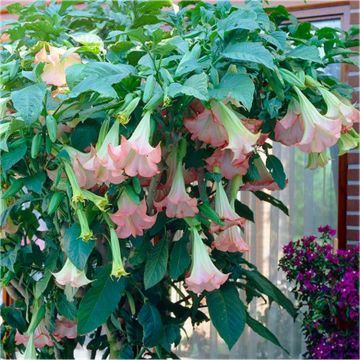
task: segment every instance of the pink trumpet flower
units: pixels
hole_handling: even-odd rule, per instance
[[[285,145],[289,146],[294,145],[300,142],[303,136],[304,132],[304,125],[301,116],[299,107],[299,103],[294,99],[292,99],[289,104],[287,112],[285,116],[279,121],[277,121],[275,128],[275,137],[276,141],[280,142]]]
[[[248,130],[236,113],[230,108],[224,104],[220,102],[212,101],[211,104],[212,108],[218,115],[224,125],[229,139],[228,144],[224,149],[230,149],[233,153],[233,164],[238,165],[242,163],[247,157],[249,153],[251,153],[259,138],[260,134],[254,134]]]
[[[187,194],[183,175],[183,171],[181,162],[179,162],[177,166],[175,175],[169,194],[161,201],[155,204],[156,208],[159,210],[166,208],[166,215],[171,218],[175,217],[178,218],[193,217],[198,213],[197,202],[196,198],[192,198]]]
[[[74,64],[81,63],[80,55],[73,53],[66,55],[66,51],[65,49],[49,46],[49,53],[48,55],[45,46],[35,55],[34,63],[38,63],[42,62],[46,63],[43,69],[41,76],[42,80],[49,85],[62,86],[66,85],[66,76],[65,72],[66,68]]]
[[[223,150],[217,148],[214,153],[210,157],[206,159],[207,169],[212,172],[216,166],[219,167],[221,175],[230,181],[234,176],[239,175],[244,175],[247,173],[249,166],[249,156],[247,156],[242,162],[238,162],[235,166],[233,163],[233,155],[232,151],[227,149]]]
[[[77,338],[77,322],[75,321],[66,319],[66,318],[61,317],[57,319],[56,320],[56,326],[53,335],[56,339],[59,342],[62,338],[75,339]]]
[[[234,225],[226,229],[215,236],[215,240],[212,244],[212,247],[225,252],[244,252],[249,251],[249,247],[247,243],[243,239],[241,235],[241,231],[239,226]]]
[[[340,156],[355,148],[359,149],[360,147],[360,139],[359,135],[356,131],[355,129],[350,129],[342,133],[340,139],[338,140],[339,152],[339,156]]]
[[[78,288],[84,286],[88,284],[93,281],[87,278],[85,272],[78,269],[76,267],[70,260],[68,257],[62,269],[58,272],[53,274],[57,283],[63,286],[70,285],[71,287]]]
[[[303,123],[304,131],[301,141],[296,146],[302,151],[307,153],[314,152],[318,153],[322,152],[336,143],[340,136],[341,130],[341,119],[331,119],[320,114],[317,110],[299,89],[294,87],[298,95],[301,118]]]
[[[134,201],[134,196],[130,196],[129,193],[130,190],[126,189],[121,193],[118,203],[118,211],[110,215],[111,220],[117,225],[116,232],[117,236],[122,239],[126,239],[130,236],[134,237],[143,235],[143,231],[148,229],[152,227],[156,220],[156,215],[152,216],[147,215],[146,212],[147,211],[145,199],[144,199],[139,202]]]
[[[332,93],[323,87],[319,87],[319,90],[327,106],[327,112],[325,116],[331,119],[335,120],[340,119],[343,127],[347,128],[351,128],[354,122],[360,122],[360,111],[355,108],[348,100],[337,96]]]
[[[206,109],[202,106],[197,106],[196,104],[195,109],[200,111],[195,112],[195,116],[188,118],[184,119],[184,125],[188,131],[192,134],[191,139],[193,140],[197,139],[201,141],[214,147],[220,147],[224,145],[227,141],[227,135],[224,127],[217,113],[211,110]]]
[[[224,221],[224,226],[218,225],[220,224],[211,223],[210,232],[217,232],[221,230],[224,230],[235,225],[245,226],[246,219],[240,217],[231,206],[228,199],[221,181],[217,185],[215,197],[215,212],[219,215],[220,219]]]
[[[133,177],[138,175],[149,178],[159,173],[157,164],[161,161],[161,149],[159,143],[155,148],[150,145],[149,140],[151,132],[150,119],[151,121],[151,113],[147,111],[129,139],[122,137],[120,146],[115,146],[109,145],[109,155],[113,163],[114,168],[124,170],[126,174]]]
[[[192,260],[192,264],[190,276],[186,278],[185,282],[188,290],[192,291],[198,295],[204,291],[212,291],[219,288],[228,278],[230,274],[225,274],[218,270],[212,261],[209,255],[207,248],[203,242],[197,230],[192,228],[193,241]]]
[[[40,322],[34,333],[34,342],[35,348],[42,348],[46,346],[54,347],[54,343],[51,338],[48,331],[45,326],[44,322]],[[15,341],[16,345],[24,344],[26,347],[29,341],[29,336],[27,335],[22,334],[18,331],[16,331],[15,337]]]
[[[280,190],[278,185],[274,180],[271,175],[266,168],[261,158],[259,157],[254,160],[254,163],[260,176],[260,179],[245,183],[245,184],[241,186],[241,190],[256,191],[266,189],[272,191]]]

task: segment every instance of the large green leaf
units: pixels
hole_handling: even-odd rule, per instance
[[[239,201],[240,200],[235,199],[235,210],[238,215],[253,222],[254,222],[254,214],[252,210],[246,205]]]
[[[11,99],[13,103],[14,107],[17,111],[26,124],[30,125],[38,119],[42,111],[43,107],[43,101],[45,96],[46,90],[46,85],[42,83],[28,86],[22,89],[11,93]]]
[[[145,289],[148,289],[157,284],[164,276],[166,272],[167,265],[168,259],[168,242],[166,237],[164,236],[151,250],[148,256],[145,266],[144,277],[144,281]]]
[[[17,146],[10,146],[10,148],[8,152],[3,152],[1,155],[1,164],[2,170],[3,172],[7,172],[14,165],[19,161],[24,158],[25,155],[27,151],[26,141],[22,141],[19,143],[15,145]]]
[[[163,335],[163,328],[161,319],[160,314],[156,307],[148,302],[143,305],[138,315],[138,322],[142,325],[143,329],[143,345],[146,347],[152,347],[158,345]]]
[[[230,14],[229,16],[225,18],[220,20],[217,25],[218,31],[221,33],[229,31],[236,29],[255,30],[260,27],[256,19],[257,17],[255,12],[249,9],[238,9]]]
[[[246,320],[246,312],[245,307],[241,300],[240,300],[238,291],[235,285],[228,283],[220,288],[207,294],[207,303],[211,320],[220,336],[224,339],[230,350],[243,332]]]
[[[27,189],[36,193],[41,194],[45,180],[46,180],[46,176],[45,172],[41,171],[40,171],[35,174],[24,179],[24,183]]]
[[[114,64],[102,62],[91,62],[81,67],[80,73],[74,74],[70,67],[67,71],[67,76],[70,77],[69,83],[74,83],[73,76],[81,77],[83,80],[73,87],[70,96],[72,97],[76,97],[82,93],[89,91],[93,91],[98,93],[104,97],[114,98],[118,97],[116,92],[112,86],[131,74],[135,72],[133,66],[122,64]]]
[[[276,156],[272,155],[268,155],[266,161],[266,166],[275,182],[277,183],[280,188],[280,189],[284,189],[286,185],[286,174],[285,174],[283,166],[281,162]]]
[[[176,280],[185,272],[190,265],[191,259],[187,247],[188,243],[187,239],[183,237],[181,240],[175,242],[172,249],[170,256],[169,267],[169,272],[171,277]]]
[[[287,55],[287,57],[289,57],[297,59],[301,59],[310,61],[318,63],[322,63],[322,61],[320,57],[318,48],[315,46],[311,46],[301,45],[291,50]]]
[[[249,76],[245,74],[231,73],[226,73],[217,86],[213,89],[209,91],[211,97],[221,100],[223,100],[230,97],[240,102],[250,111],[252,105],[255,88],[254,84]]]
[[[78,327],[77,329],[79,334],[85,334],[94,330],[105,322],[116,308],[121,298],[125,292],[127,281],[125,277],[122,277],[118,280],[113,280],[110,276],[111,270],[111,266],[105,266],[107,267],[100,268],[97,274],[97,278],[94,282],[91,288],[87,291],[80,304],[78,312]]]
[[[223,57],[238,61],[255,62],[263,65],[271,69],[274,69],[273,57],[269,50],[266,49],[261,43],[251,42],[242,42],[238,43],[232,43],[228,45],[225,49],[223,53]]]
[[[254,193],[256,197],[263,201],[269,202],[272,205],[278,208],[284,212],[285,214],[289,216],[289,211],[285,204],[271,195],[266,193],[262,191],[256,191],[252,193]]]
[[[289,354],[287,350],[283,347],[282,346],[276,336],[266,327],[258,321],[250,316],[251,315],[247,314],[246,321],[246,322],[251,329],[258,334],[264,338],[270,341],[277,346],[278,346],[282,349],[287,353]]]
[[[83,270],[86,264],[87,260],[95,245],[95,241],[90,240],[88,241],[83,241],[80,237],[81,230],[79,224],[73,224],[71,227],[66,229],[64,235],[64,249],[66,254],[74,265],[80,270]]]
[[[168,92],[169,96],[174,97],[180,94],[184,94],[190,96],[192,96],[201,100],[208,100],[208,91],[207,87],[208,79],[205,73],[200,74],[192,76],[185,81],[183,85],[177,83],[173,83],[169,85]]]

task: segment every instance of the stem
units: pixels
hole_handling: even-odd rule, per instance
[[[201,168],[199,169],[198,170],[198,184],[200,199],[205,203],[209,202],[208,201],[207,195],[206,192],[206,185],[204,179],[204,170],[205,169]]]
[[[121,347],[120,343],[116,338],[110,331],[107,325],[106,324],[102,326],[105,331],[108,339],[110,350],[110,359],[119,359]]]
[[[150,215],[153,215],[154,210],[153,209],[153,205],[156,189],[159,183],[161,172],[151,179],[151,180],[148,191],[147,204],[148,210],[149,208]]]
[[[19,292],[24,299],[26,299],[28,297],[25,289],[14,279],[12,279],[11,281],[10,279],[10,284]]]

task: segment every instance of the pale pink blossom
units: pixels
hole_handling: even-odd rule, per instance
[[[181,162],[179,162],[177,166],[176,172],[169,194],[161,201],[155,204],[156,208],[159,210],[166,208],[166,215],[171,218],[175,217],[178,218],[193,217],[198,213],[197,202],[196,198],[192,198],[187,194],[183,175],[183,171]]]
[[[214,153],[210,157],[205,160],[207,164],[206,168],[211,172],[213,172],[215,167],[219,167],[221,175],[230,181],[234,176],[239,175],[243,176],[247,173],[249,166],[249,156],[246,156],[242,162],[237,162],[235,166],[233,163],[233,154],[231,150],[226,149],[224,150],[220,149],[216,149]]]
[[[228,145],[224,148],[233,151],[233,164],[238,165],[242,163],[253,150],[259,138],[260,133],[254,134],[246,128],[242,121],[234,111],[229,107],[221,102],[211,101],[212,110],[217,112],[219,117],[224,125],[228,136]]]
[[[304,133],[300,142],[296,145],[301,151],[309,153],[312,152],[322,152],[336,143],[340,136],[341,132],[341,119],[331,119],[320,114],[317,110],[301,91],[295,87],[294,87],[298,95],[301,116],[304,126]]]
[[[41,239],[36,237],[37,236],[33,236],[32,239],[32,240],[40,249],[42,252],[45,248],[45,241]],[[22,238],[21,242],[21,246],[25,246],[29,244],[30,244],[30,242],[29,238]]]
[[[292,99],[289,104],[287,112],[285,116],[281,120],[276,122],[275,131],[274,129],[276,141],[280,142],[285,145],[289,146],[297,144],[301,141],[304,133],[304,124],[301,117],[300,110],[298,102],[294,99]]]
[[[237,225],[244,226],[246,221],[245,219],[239,216],[231,206],[221,181],[217,185],[215,197],[215,210],[218,215],[220,219],[224,221],[224,226],[215,223],[211,223],[210,232],[216,232],[227,229],[228,227],[232,227],[233,225]]]
[[[34,333],[34,344],[36,348],[43,348],[44,346],[48,346],[53,347],[54,343],[51,338],[48,331],[45,326],[44,322],[40,322]],[[16,345],[18,345],[22,344],[26,346],[27,345],[29,340],[29,336],[27,335],[21,334],[17,329],[15,336],[15,341]]]
[[[215,235],[215,239],[213,243],[212,242],[212,247],[225,252],[245,252],[249,250],[249,245],[242,239],[241,231],[239,226],[234,225],[228,228],[221,232],[217,235]]]
[[[57,319],[56,320],[56,326],[53,335],[56,339],[59,342],[62,338],[75,339],[77,338],[77,322],[73,320],[69,320],[65,318],[61,317]]]
[[[124,239],[130,236],[134,237],[143,235],[143,231],[148,229],[152,227],[156,220],[156,215],[152,216],[147,215],[146,212],[147,211],[145,199],[137,202],[134,200],[134,196],[129,196],[129,189],[125,189],[121,194],[118,203],[118,209],[115,213],[110,215],[111,220],[117,225],[116,232],[118,237]]]
[[[359,149],[360,147],[360,139],[359,135],[356,131],[355,129],[350,129],[343,132],[342,133],[340,138],[338,141],[339,152],[339,156],[343,155],[344,154],[353,149]]]
[[[126,174],[133,177],[138,175],[149,178],[154,176],[159,172],[157,164],[161,161],[161,149],[159,143],[155,148],[150,145],[149,141],[151,133],[151,115],[148,111],[143,117],[131,136],[128,140],[124,137],[121,138],[121,145],[117,146],[109,145],[109,153],[114,169],[124,170]]]
[[[187,130],[192,134],[191,137],[192,140],[198,139],[199,140],[214,147],[220,147],[224,145],[227,141],[227,135],[224,127],[222,123],[219,118],[219,115],[214,111],[207,109],[202,106],[201,107],[196,103],[194,107],[191,108],[195,110],[194,116],[184,119],[184,125]]]
[[[75,265],[71,262],[68,257],[62,269],[58,272],[53,274],[57,283],[62,286],[69,285],[72,287],[77,288],[84,286],[88,284],[93,281],[87,278],[85,272],[82,270],[77,269]]]
[[[46,63],[43,69],[41,76],[42,80],[49,85],[62,86],[66,85],[66,74],[65,72],[66,68],[74,64],[81,63],[80,55],[73,53],[66,55],[66,49],[49,46],[49,55],[47,52],[45,46],[35,55],[34,63],[44,62]]]
[[[225,274],[218,270],[211,260],[208,250],[196,229],[192,229],[193,242],[192,255],[192,264],[190,276],[185,279],[185,282],[187,289],[197,294],[199,294],[205,291],[212,291],[220,288],[221,285],[227,281],[229,274]]]

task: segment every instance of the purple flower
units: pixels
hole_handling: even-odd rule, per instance
[[[336,230],[330,227],[329,225],[324,225],[326,226],[320,226],[318,229],[319,232],[322,233],[328,233],[331,237],[332,235],[332,237],[336,235]]]

